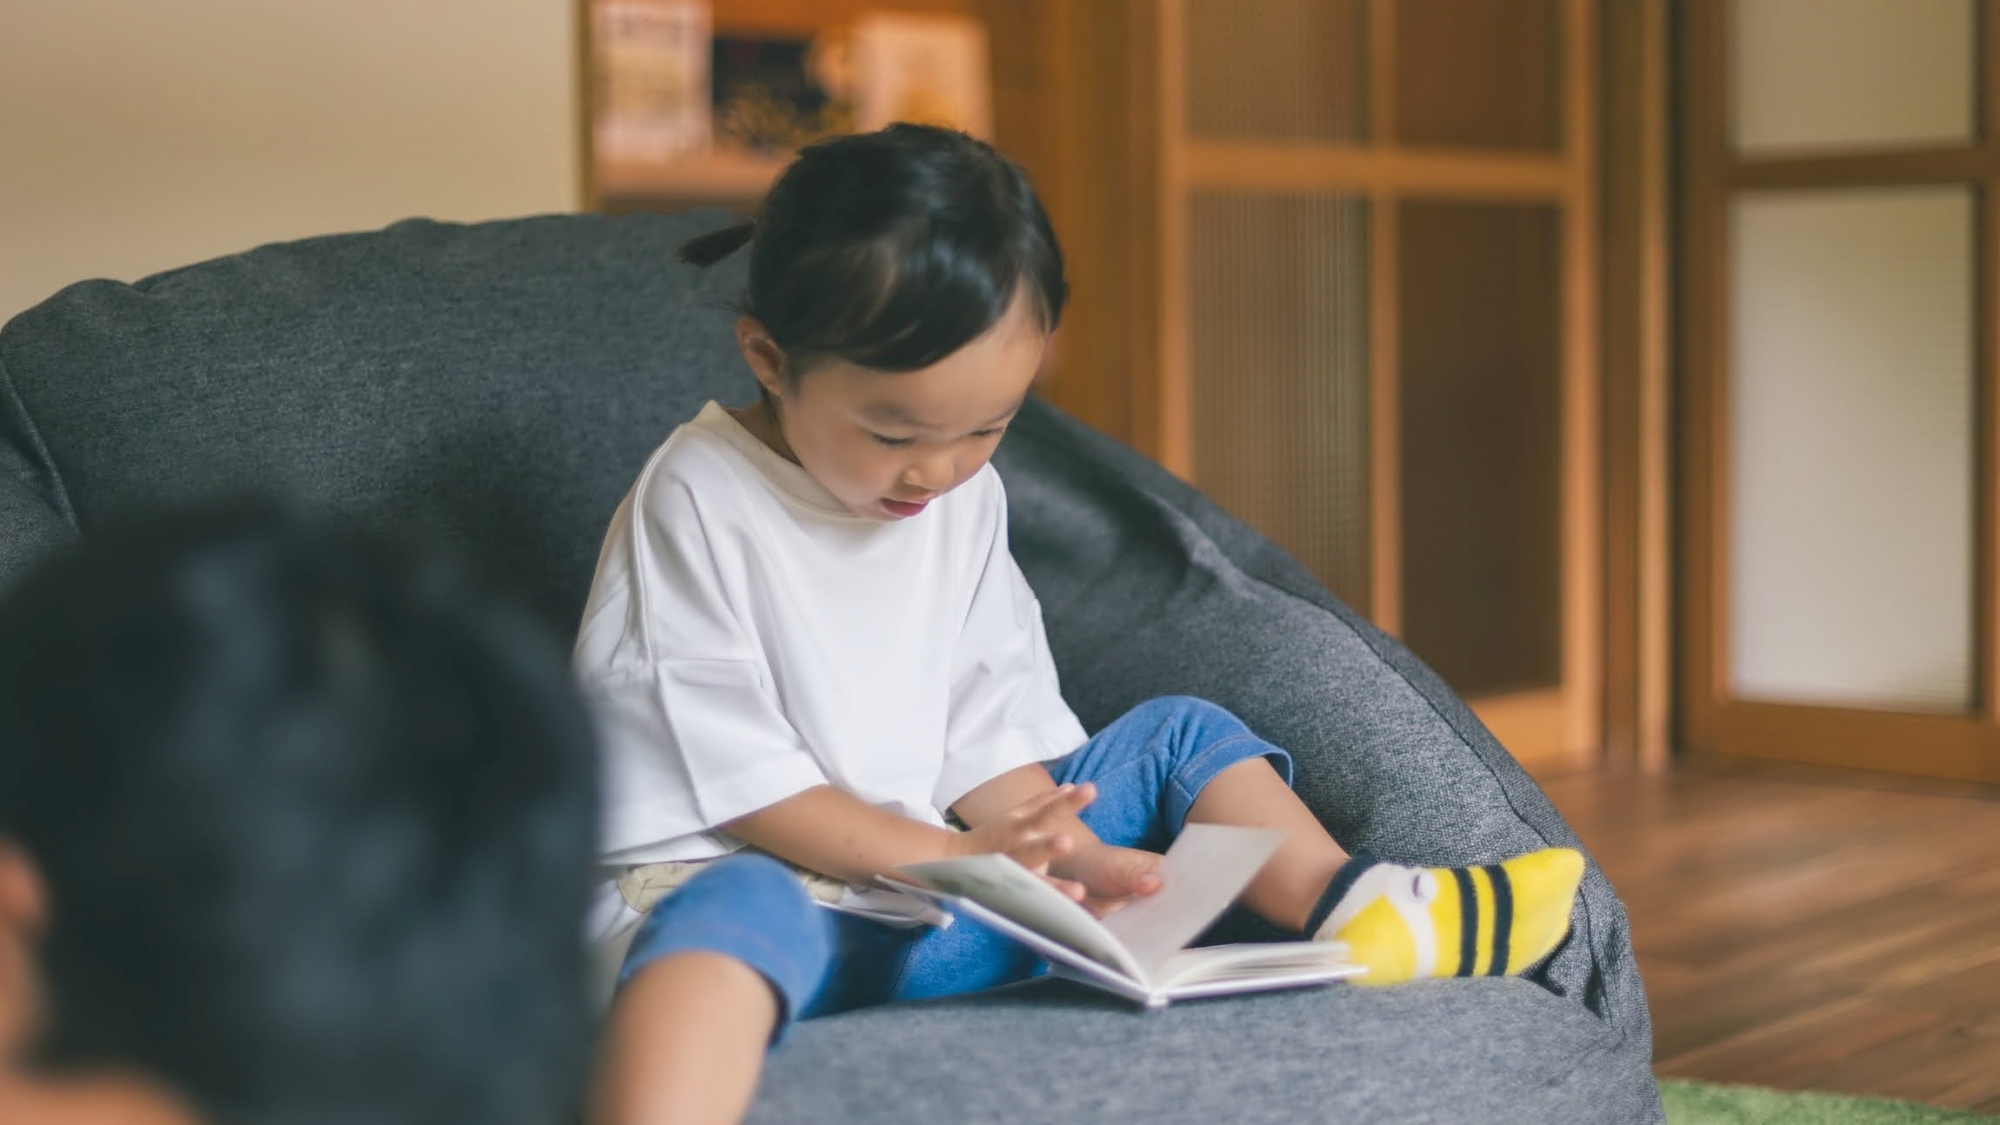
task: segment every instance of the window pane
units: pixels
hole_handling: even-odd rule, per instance
[[[1197,482],[1211,497],[1292,554],[1341,599],[1365,610],[1368,590],[1367,202],[1347,197],[1297,197],[1218,193],[1194,195],[1190,229],[1194,459]]]
[[[1732,43],[1734,142],[1745,153],[1914,146],[1969,141],[1973,128],[1976,21],[1973,0],[1734,0]]]
[[[1399,0],[1396,6],[1395,140],[1406,145],[1555,151],[1560,145],[1560,15],[1556,0]]]
[[[1561,403],[1559,214],[1555,206],[1411,202],[1400,207],[1400,405],[1404,639],[1461,693],[1477,695],[1557,686],[1561,675]]]
[[[1764,193],[1737,200],[1732,217],[1729,473],[1730,687],[1741,698],[1958,712],[1971,706],[1973,513],[1972,251],[1973,209],[1969,188],[1928,188]]]
[[[1365,0],[1186,0],[1185,42],[1189,132],[1198,139],[1321,142],[1357,140],[1365,136],[1367,82]]]

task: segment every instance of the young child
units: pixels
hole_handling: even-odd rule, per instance
[[[11,1124],[545,1125],[570,1118],[581,1092],[589,1023],[582,936],[597,815],[591,726],[559,646],[433,562],[417,562],[340,528],[255,505],[173,512],[93,535],[25,576],[0,603],[0,1120]]]
[[[936,930],[886,921],[871,880],[901,864],[952,855],[1005,852],[1100,913],[1158,888],[1157,858],[1187,821],[1274,828],[1285,841],[1243,900],[1265,919],[1312,937],[1348,942],[1372,985],[1424,976],[1518,973],[1546,956],[1564,935],[1583,860],[1562,848],[1470,870],[1402,868],[1343,852],[1289,788],[1291,759],[1220,708],[1191,698],[1154,699],[1090,737],[1061,698],[1036,599],[1009,553],[1003,483],[987,462],[1033,382],[1067,297],[1062,258],[1045,213],[1021,171],[986,145],[950,130],[900,125],[808,146],[773,188],[753,223],[693,240],[681,256],[702,266],[749,245],[749,285],[735,337],[762,393],[755,405],[730,411],[712,403],[654,453],[611,522],[580,632],[575,665],[600,709],[606,776],[603,862],[611,871],[595,919],[601,945],[622,960],[592,1104],[607,1124],[736,1120],[750,1099],[763,1050],[791,1021],[883,1001],[966,992],[1027,978],[1040,969],[1030,952],[975,924]]]

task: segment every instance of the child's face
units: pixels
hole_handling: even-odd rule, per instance
[[[985,466],[1041,366],[1048,341],[1023,289],[1005,316],[984,334],[932,366],[909,372],[886,373],[839,361],[827,361],[790,383],[780,376],[776,353],[760,325],[746,318],[738,324],[739,343],[762,384],[779,402],[782,437],[801,466],[856,516],[889,522],[917,515],[928,502],[962,484]]]

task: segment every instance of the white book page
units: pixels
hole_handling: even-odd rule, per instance
[[[1006,918],[968,898],[948,898],[953,910],[972,920],[1013,938],[1040,954],[1049,961],[1053,975],[1079,981],[1149,1006],[1156,1006],[1167,999],[1166,995],[1117,968],[1110,967],[1067,946]]]
[[[1325,985],[1359,973],[1359,969],[1320,968],[1289,973],[1272,973],[1190,982],[1161,991],[1158,995],[1169,1001],[1210,997],[1242,995],[1249,993]]]
[[[1251,943],[1188,949],[1175,954],[1159,972],[1154,983],[1165,990],[1206,982],[1309,975],[1334,979],[1358,974],[1363,970],[1350,962],[1344,942],[1287,942],[1283,943]]]
[[[1164,884],[1157,893],[1136,900],[1105,918],[1103,928],[1129,951],[1142,970],[1141,979],[1153,981],[1179,953],[1231,905],[1282,842],[1281,834],[1268,830],[1189,823],[1165,855],[1159,869]]]
[[[1144,970],[1099,920],[1039,877],[1005,855],[990,854],[904,865],[896,869],[915,883],[948,895],[971,899],[990,910],[1134,978],[1144,980]]]

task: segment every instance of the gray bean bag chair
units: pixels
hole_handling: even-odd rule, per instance
[[[51,546],[89,532],[108,511],[224,490],[279,488],[371,524],[413,526],[459,544],[566,636],[574,630],[606,522],[649,451],[709,398],[741,402],[752,390],[727,330],[741,261],[701,273],[673,260],[681,240],[728,221],[719,211],[676,215],[560,216],[463,226],[411,220],[377,232],[274,245],[125,284],[93,281],[70,287],[0,329],[0,588]],[[1456,979],[1378,991],[1347,986],[1185,1004],[1148,1014],[1073,987],[1044,981],[984,995],[864,1011],[807,1023],[771,1057],[753,1122],[907,1121],[1080,1123],[1659,1122],[1647,1010],[1621,904],[1597,867],[1588,871],[1567,944],[1527,979]],[[1345,846],[1403,860],[1464,865],[1576,839],[1542,794],[1455,696],[1409,652],[1334,600],[1285,554],[1145,459],[1037,402],[1023,413],[996,460],[1010,488],[1014,551],[1041,600],[1068,699],[1093,730],[1145,698],[1179,692],[1217,700],[1297,756],[1300,793]]]

